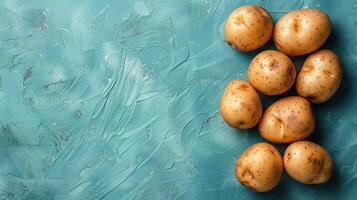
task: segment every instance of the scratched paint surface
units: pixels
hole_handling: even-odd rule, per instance
[[[357,75],[357,0],[334,1],[312,0],[289,1],[186,0],[176,1],[166,0],[71,1],[67,0],[47,1],[0,0],[0,199],[222,199],[353,199],[357,194]],[[262,140],[256,129],[245,131],[233,129],[224,124],[219,114],[219,101],[225,87],[230,80],[238,78],[246,79],[246,68],[252,57],[262,50],[244,54],[236,52],[224,42],[222,30],[225,18],[234,8],[247,3],[260,4],[271,12],[275,20],[286,11],[306,7],[320,8],[332,16],[333,32],[325,47],[335,50],[341,57],[344,69],[343,82],[336,96],[327,103],[315,107],[318,128],[310,139],[319,143],[331,153],[336,166],[334,175],[328,184],[313,186],[297,184],[285,174],[280,185],[272,191],[264,194],[254,193],[240,185],[235,179],[234,168],[236,160],[247,147]],[[278,98],[262,97],[265,108]],[[304,57],[293,59],[299,69]],[[274,47],[270,43],[265,49]],[[285,145],[278,148],[283,152]]]

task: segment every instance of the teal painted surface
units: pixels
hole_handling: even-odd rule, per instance
[[[255,1],[217,0],[166,1],[162,0],[78,1],[61,0],[50,1],[0,0],[0,199],[216,199],[356,199],[357,191],[357,56],[357,0],[330,1],[322,0],[279,1],[275,0]],[[285,174],[281,183],[275,190],[262,194],[252,192],[239,184],[235,179],[234,168],[236,160],[247,147],[262,140],[256,129],[245,131],[229,128],[222,120],[219,114],[219,101],[225,87],[230,80],[238,78],[246,79],[247,65],[254,56],[263,49],[273,48],[272,43],[252,53],[237,53],[224,42],[222,29],[226,16],[235,8],[248,3],[261,5],[271,12],[275,20],[286,11],[308,7],[322,9],[330,15],[333,23],[333,32],[325,47],[336,51],[342,60],[344,71],[342,84],[337,94],[327,103],[316,106],[317,130],[309,140],[316,141],[331,153],[336,167],[331,181],[323,185],[302,185],[292,180]],[[262,97],[265,108],[278,97]],[[304,57],[293,58],[299,69]],[[278,145],[282,153],[286,146]]]

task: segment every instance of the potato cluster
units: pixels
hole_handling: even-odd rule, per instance
[[[246,52],[254,50],[264,45],[272,37],[277,50],[266,50],[255,56],[249,65],[247,74],[249,81],[241,80],[234,80],[229,83],[225,90],[221,99],[220,109],[223,120],[233,128],[248,129],[259,124],[260,135],[269,142],[290,144],[286,149],[283,157],[273,145],[264,142],[255,144],[250,147],[241,155],[236,164],[236,177],[241,184],[257,192],[269,191],[279,184],[284,168],[288,175],[297,181],[304,184],[318,184],[327,182],[332,175],[333,165],[331,157],[327,151],[317,144],[304,140],[314,132],[316,124],[312,103],[317,104],[325,102],[331,98],[337,90],[341,82],[342,76],[342,68],[338,57],[333,51],[324,49],[319,50],[331,33],[331,21],[328,15],[318,9],[302,9],[289,12],[284,15],[273,25],[272,18],[267,10],[256,5],[247,5],[234,10],[227,18],[224,29],[224,37],[228,44],[238,51]],[[298,96],[290,96],[279,99],[263,111],[262,104],[258,93],[271,96],[283,94],[292,88],[294,84]],[[298,75],[294,64],[288,56],[299,56],[309,54]]]

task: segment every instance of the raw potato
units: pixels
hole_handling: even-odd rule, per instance
[[[240,51],[246,52],[254,50],[264,45],[271,37],[273,29],[273,25],[271,16],[265,9],[255,5],[247,5],[239,8],[233,11],[227,19],[225,24],[224,33],[225,38],[228,43],[234,48]]]
[[[301,183],[308,184],[318,184],[327,182],[330,178],[332,174],[333,168],[333,163],[331,158],[328,152],[320,146],[312,142],[306,141],[299,141],[290,145],[286,150],[284,154],[284,165],[287,172],[290,176],[296,180]]]
[[[293,85],[295,81],[296,77],[296,70],[294,65],[292,61],[287,56],[282,53],[278,51],[272,50],[267,50],[258,54],[252,61],[249,66],[248,71],[248,77],[251,84],[260,92],[266,95],[276,95],[281,94],[289,90]]]
[[[299,95],[304,97],[308,99],[313,103],[322,103],[330,99],[337,90],[340,84],[342,77],[342,70],[340,62],[338,56],[333,52],[329,50],[319,50],[308,57],[304,63],[300,73],[299,73],[296,84],[296,88]]]
[[[290,143],[299,140],[303,139],[311,135],[315,128],[315,120],[314,115],[311,104],[305,98],[297,96],[293,96],[289,97],[286,97],[279,100],[272,104],[264,113],[259,125],[259,129],[261,136],[269,141],[277,143]]]
[[[262,105],[259,97],[257,93],[253,87],[246,81],[242,80],[234,80],[229,83],[224,92],[221,102],[220,108],[222,117],[226,123],[235,128],[247,129],[252,127],[256,125],[259,121],[261,117],[262,113]]]
[[[283,170],[283,161],[281,156],[277,149],[273,146],[267,143],[257,143],[248,148],[241,156],[238,161],[236,165],[236,175],[239,182],[245,186],[249,188],[258,192],[265,192],[270,190],[276,186],[280,181]]]
[[[319,10],[315,9],[302,9],[289,12],[281,17],[275,25],[274,30],[273,37],[275,45],[280,51],[288,55],[293,56],[297,56],[307,54],[312,52],[320,48],[324,43],[327,39],[330,34],[331,30],[331,23],[330,18],[326,14]]]

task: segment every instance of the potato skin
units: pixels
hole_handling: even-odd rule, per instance
[[[277,101],[267,108],[267,110],[265,111],[259,124],[259,131],[262,137],[272,142],[279,143],[289,143],[306,138],[307,137],[312,134],[315,128],[315,119],[312,107],[309,101],[302,97],[296,96],[292,96],[283,98]]]
[[[253,87],[246,81],[242,80],[233,80],[227,86],[221,99],[221,103],[220,108],[222,117],[227,124],[235,128],[246,129],[250,128],[258,124],[262,114],[262,105],[259,97],[257,93]]]
[[[248,78],[251,84],[260,92],[266,95],[276,95],[281,94],[289,90],[293,85],[295,81],[296,77],[296,70],[294,65],[292,61],[284,54],[278,51],[272,50],[267,50],[260,53],[256,56],[254,58],[250,64],[248,70]]]
[[[273,38],[276,47],[282,52],[290,56],[297,56],[307,54],[312,52],[320,48],[324,43],[327,39],[331,32],[331,22],[329,16],[323,12],[319,10],[315,9],[302,9],[289,12],[281,17],[275,25],[274,29]]]
[[[299,141],[289,145],[284,154],[284,163],[285,169],[290,176],[296,180],[301,183],[308,184],[317,184],[324,183],[328,181],[332,175],[333,169],[333,163],[331,158],[328,152],[320,146],[312,142],[306,141]]]
[[[224,36],[226,41],[234,48],[240,51],[246,52],[254,50],[264,45],[271,38],[273,30],[273,25],[272,18],[268,12],[265,9],[255,5],[247,5],[238,8],[231,13],[227,19],[225,24],[224,31]]]
[[[298,76],[296,84],[296,89],[299,95],[308,99],[313,103],[322,103],[330,99],[337,90],[341,82],[342,76],[343,71],[338,57],[333,51],[327,50],[319,50],[308,57],[304,63]]]
[[[266,143],[258,143],[249,147],[240,157],[236,164],[236,176],[239,182],[245,186],[255,191],[260,192],[265,192],[270,190],[277,186],[280,181],[282,175],[283,169],[283,162],[282,158],[280,154],[276,148],[270,144]]]

